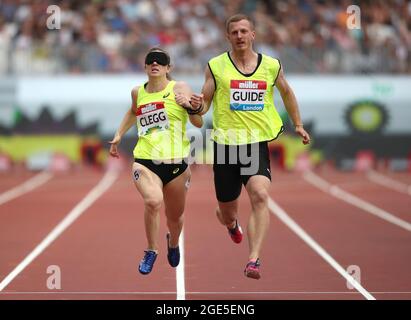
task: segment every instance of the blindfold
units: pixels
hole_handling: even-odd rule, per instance
[[[156,62],[160,65],[165,66],[170,64],[170,60],[168,56],[164,52],[160,52],[154,51],[156,52],[152,52],[148,53],[145,59],[145,63],[146,65],[150,65],[155,62]]]

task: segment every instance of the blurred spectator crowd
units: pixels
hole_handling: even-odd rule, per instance
[[[230,15],[241,12],[251,15],[256,21],[256,35],[255,50],[280,58],[287,72],[304,73],[411,73],[411,1],[402,0],[334,1],[296,0],[292,1],[270,0],[104,0],[85,1],[75,0],[0,0],[0,75],[27,74],[83,73],[113,73],[142,71],[145,54],[150,47],[161,46],[170,53],[175,73],[199,73],[204,69],[210,57],[228,49],[225,37],[225,19]],[[358,5],[361,10],[361,29],[347,29],[347,7],[353,4]],[[49,30],[46,23],[50,16],[47,12],[48,5],[58,5],[61,13],[61,29]]]

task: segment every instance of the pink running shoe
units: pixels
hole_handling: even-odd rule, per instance
[[[237,244],[241,242],[243,237],[243,234],[241,226],[239,225],[237,219],[236,222],[235,227],[231,229],[229,228],[227,228],[230,236],[233,242],[237,243]]]
[[[255,279],[260,279],[260,273],[259,266],[260,268],[260,263],[259,259],[255,259],[257,260],[250,260],[247,264],[244,271],[245,276]]]

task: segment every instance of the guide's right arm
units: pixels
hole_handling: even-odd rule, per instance
[[[136,87],[131,91],[132,103],[130,109],[126,113],[118,129],[113,138],[109,143],[110,144],[110,148],[109,152],[112,157],[119,158],[118,148],[117,147],[121,140],[123,136],[132,126],[135,122],[135,117],[137,105],[137,97],[138,87]]]
[[[205,69],[205,81],[202,89],[202,93],[200,95],[194,94],[191,97],[190,102],[194,109],[200,108],[201,104],[204,104],[203,111],[199,114],[202,115],[206,114],[210,107],[212,102],[215,90],[216,89],[213,76],[210,70],[208,64]]]

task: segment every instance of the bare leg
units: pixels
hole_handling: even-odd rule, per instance
[[[250,216],[247,230],[249,246],[249,259],[254,259],[258,258],[269,227],[270,219],[268,207],[268,196],[270,185],[270,180],[264,176],[258,175],[250,178],[246,186],[246,189],[249,195],[252,207],[252,212]]]
[[[238,199],[228,202],[218,202],[218,206],[216,209],[216,214],[220,222],[220,223],[229,228],[231,228],[235,227],[235,222],[237,218],[238,214]]]
[[[158,251],[158,236],[160,220],[160,215],[159,215],[163,199],[162,183],[159,177],[147,168],[140,164],[134,162],[133,167],[133,174],[135,186],[143,198],[145,207],[144,212],[144,216],[145,228],[148,245],[148,249],[151,250]]]
[[[170,234],[170,247],[174,248],[178,246],[179,237],[181,233],[183,226],[185,202],[187,192],[188,182],[191,176],[190,168],[187,168],[184,173],[179,176],[167,184],[163,189],[164,193],[165,210],[167,219],[167,224]]]

